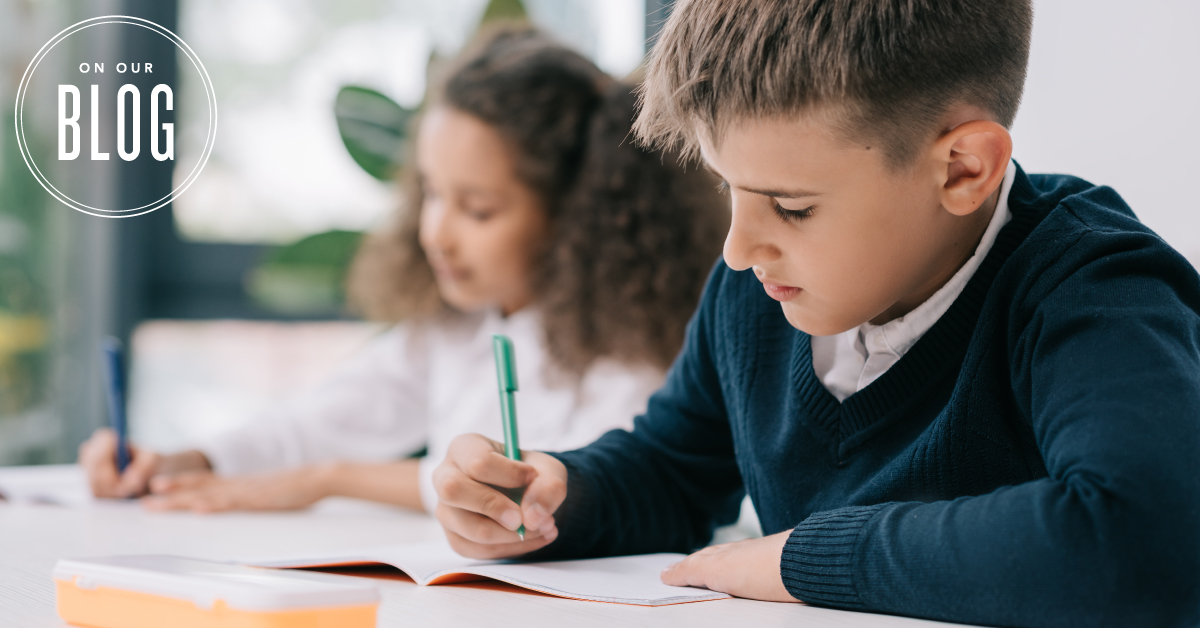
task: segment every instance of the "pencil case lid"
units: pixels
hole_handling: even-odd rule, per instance
[[[250,611],[276,611],[378,604],[380,598],[376,586],[355,578],[329,574],[259,568],[165,555],[131,555],[81,559],[62,559],[57,562],[52,575],[55,581],[72,582],[80,589],[110,588],[190,601],[202,609],[211,609],[219,600],[231,609]]]

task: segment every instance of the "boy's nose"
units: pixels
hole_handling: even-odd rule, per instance
[[[768,262],[773,261],[779,257],[779,250],[767,237],[769,233],[768,225],[763,224],[762,211],[739,202],[734,198],[730,227],[723,249],[724,262],[733,270],[740,271]]]

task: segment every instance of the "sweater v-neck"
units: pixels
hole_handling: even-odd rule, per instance
[[[795,382],[796,405],[811,427],[826,443],[839,461],[848,456],[860,445],[924,399],[936,385],[959,370],[988,292],[998,271],[1045,215],[1030,207],[1030,201],[1035,192],[1026,174],[1019,166],[1008,200],[1013,219],[1002,228],[989,252],[961,293],[941,318],[890,368],[874,382],[840,402],[824,386],[814,371],[810,335],[797,331],[791,367],[791,381]]]

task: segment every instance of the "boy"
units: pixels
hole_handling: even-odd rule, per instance
[[[707,543],[714,526],[732,521],[744,491],[751,495],[767,537],[703,549],[662,574],[667,584],[699,586],[748,597],[1006,626],[1196,625],[1200,616],[1200,336],[1200,278],[1185,260],[1139,222],[1115,192],[1068,176],[1027,176],[1011,160],[1010,126],[1023,88],[1031,24],[1029,0],[694,0],[677,6],[652,54],[636,129],[643,141],[684,146],[724,179],[732,192],[733,218],[722,261],[715,267],[679,358],[632,432],[613,431],[582,450],[551,455],[529,451],[523,464],[505,460],[499,445],[475,435],[459,437],[435,475],[439,517],[455,550],[467,556],[560,558],[695,549]],[[519,508],[492,487],[528,487]],[[513,531],[523,523],[529,532],[522,543]]]

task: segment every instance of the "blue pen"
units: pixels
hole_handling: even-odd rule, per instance
[[[125,379],[124,375],[121,342],[113,337],[107,337],[101,340],[101,349],[107,386],[106,388],[110,425],[117,437],[116,464],[119,473],[123,473],[130,462],[130,456],[127,438],[127,427],[124,388]]]

